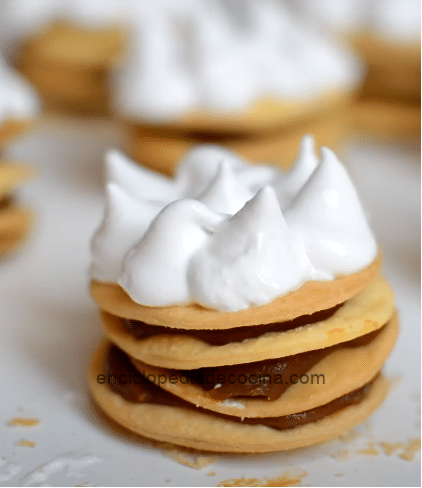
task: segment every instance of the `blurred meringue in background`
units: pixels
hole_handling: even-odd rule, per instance
[[[301,18],[320,31],[334,35],[341,42],[350,44],[361,57],[367,68],[366,77],[356,104],[354,127],[362,133],[368,133],[389,138],[420,137],[421,64],[421,2],[417,0],[374,0],[369,2],[364,0],[317,0],[310,2],[303,0],[291,0],[291,4]]]

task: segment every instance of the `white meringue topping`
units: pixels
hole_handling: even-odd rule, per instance
[[[203,146],[193,149],[182,161],[174,181],[136,166],[116,150],[107,154],[108,192],[104,219],[93,240],[93,261],[91,275],[93,279],[106,282],[118,282],[135,302],[149,306],[197,303],[211,309],[234,311],[265,304],[296,289],[308,280],[332,280],[338,275],[356,272],[370,264],[376,256],[377,246],[354,187],[344,167],[329,149],[321,148],[322,159],[319,163],[313,151],[313,140],[308,136],[303,139],[296,165],[286,174],[274,167],[249,165],[225,149],[214,146]]]

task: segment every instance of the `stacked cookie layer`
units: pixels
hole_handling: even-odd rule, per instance
[[[161,200],[166,193],[182,191],[183,174],[191,176],[191,189],[198,189],[205,180],[194,176],[199,167],[190,154],[180,167],[179,178],[173,183],[117,160],[114,154],[108,168],[109,192],[106,216],[93,241],[93,256],[91,292],[102,311],[101,316],[108,341],[97,350],[91,366],[90,385],[95,401],[112,418],[132,431],[152,438],[199,449],[239,452],[261,452],[295,448],[329,440],[367,418],[385,398],[388,386],[380,371],[394,344],[398,329],[392,291],[380,274],[380,257],[364,227],[348,180],[340,181],[346,175],[340,164],[325,152],[321,162],[312,168],[309,140],[305,140],[298,161],[290,174],[281,177],[277,170],[261,166],[260,173],[244,164],[236,166],[235,157],[222,150],[212,158],[205,148],[201,151],[208,157],[207,171],[220,167],[197,198],[178,199],[166,206]],[[312,231],[312,241],[306,241],[305,221],[298,204],[312,194],[315,208],[324,201],[331,210],[329,232],[320,221]],[[234,205],[233,195],[240,196],[240,187],[221,177],[221,158],[234,167],[233,174],[249,188],[271,182],[278,193],[266,186]],[[132,202],[135,177],[131,170],[138,171],[145,192],[156,193],[144,208]],[[279,224],[277,209],[283,206],[287,224],[282,235],[272,231]],[[356,256],[357,242],[350,245],[346,226],[365,246]],[[192,252],[197,229],[206,229],[204,241]],[[135,237],[128,229],[141,228],[140,213],[151,222]],[[279,253],[277,239],[288,241],[284,256]],[[319,175],[324,175],[322,191],[314,193]],[[222,250],[216,245],[222,234],[229,237]],[[288,203],[284,198],[296,179],[296,187]],[[131,196],[115,188],[118,178]],[[345,222],[336,219],[335,208],[341,209]],[[210,211],[220,204],[221,220]],[[294,281],[300,269],[308,270],[298,282]],[[288,274],[291,280],[285,292],[276,293],[285,285]],[[284,260],[281,274],[270,274]],[[335,233],[321,240],[318,231]],[[159,200],[161,209],[154,215],[152,208]],[[268,228],[262,224],[269,214],[271,224]],[[179,257],[189,248],[189,260]],[[281,190],[280,179],[290,180]],[[133,203],[137,217],[129,211]],[[358,261],[364,264],[352,271]],[[295,254],[303,246],[304,254]]]
[[[87,27],[69,23],[56,22],[46,26],[44,30],[36,35],[31,37],[22,44],[19,54],[17,64],[22,73],[37,87],[46,108],[65,112],[80,111],[89,113],[108,111],[110,100],[110,74],[117,64],[123,53],[126,35],[124,28],[117,26]]]

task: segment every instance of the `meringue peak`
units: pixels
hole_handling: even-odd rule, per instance
[[[176,187],[170,179],[135,163],[125,155],[118,150],[113,149],[106,152],[105,158],[106,168],[106,177],[107,181],[117,183],[136,198],[142,200],[161,200],[169,202],[180,196]]]
[[[248,201],[242,209],[238,213],[233,216],[231,220],[239,221],[244,220],[259,222],[264,221],[272,221],[274,224],[274,218],[284,223],[285,221],[279,205],[275,191],[273,187],[268,184],[260,189],[252,199]]]
[[[195,146],[187,153],[176,171],[176,181],[184,193],[184,198],[196,198],[203,193],[217,172],[221,163],[224,162],[228,164],[235,170],[245,166],[243,160],[227,149],[217,145],[209,144]]]
[[[300,220],[302,223],[307,222],[313,225],[321,225],[326,226],[328,221],[330,227],[343,228],[346,232],[349,227],[353,233],[357,230],[351,224],[365,221],[363,210],[354,186],[345,168],[332,151],[327,148],[321,147],[321,161],[308,180],[298,193],[292,204],[286,212],[290,219]]]
[[[199,302],[209,307],[213,306],[226,311],[238,310],[267,303],[287,290],[301,285],[311,274],[311,267],[300,243],[288,227],[281,212],[274,190],[269,186],[265,186],[235,215],[221,223],[200,250],[194,255],[189,269],[190,287],[192,294]]]
[[[253,197],[253,193],[247,188],[242,185],[236,178],[231,164],[226,161],[222,161],[219,166],[217,171],[213,179],[210,184],[198,200],[204,203],[215,211],[227,214],[233,214],[239,211],[245,204],[249,200]]]
[[[297,231],[303,242],[307,253],[315,270],[329,272],[332,280],[338,274],[347,274],[355,271],[357,262],[369,263],[375,258],[377,251],[376,242],[367,222],[365,214],[356,191],[345,168],[329,148],[321,148],[321,161],[309,179],[299,192],[292,204],[285,213],[286,220],[291,227]]]
[[[119,276],[124,255],[143,236],[151,221],[161,208],[147,202],[139,201],[114,182],[109,182],[106,188],[106,210],[103,220],[93,238],[91,245],[93,257],[91,272],[92,277],[100,281],[116,282]]]
[[[186,270],[192,256],[198,248],[202,246],[214,228],[221,221],[222,216],[212,211],[199,201],[185,199],[171,203],[160,212],[138,244],[127,254],[123,264],[123,269],[118,282],[136,303],[146,303],[151,306],[163,306],[181,303],[189,303],[190,295],[188,287]],[[163,269],[167,270],[165,278],[157,279]]]
[[[281,208],[285,209],[290,205],[297,194],[309,178],[318,165],[318,160],[315,154],[315,145],[313,137],[309,135],[307,135],[302,138],[299,154],[292,168],[289,172],[279,174],[274,183],[279,203]]]

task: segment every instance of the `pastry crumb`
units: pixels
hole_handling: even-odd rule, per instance
[[[388,384],[389,390],[390,392],[402,382],[402,378],[401,378],[400,374],[398,374],[388,379],[389,386]]]
[[[243,477],[241,478],[235,478],[219,482],[217,486],[218,487],[250,487],[263,486],[265,485],[261,484],[261,480],[257,478],[247,478]]]
[[[380,442],[379,444],[387,456],[391,456],[395,451],[403,447],[403,443],[401,442],[392,443],[388,442]]]
[[[337,461],[341,462],[348,461],[350,457],[350,453],[348,449],[343,449],[336,452],[328,454]]]
[[[357,453],[368,456],[377,456],[379,453],[375,446],[373,442],[369,442],[371,443],[368,443],[368,447],[364,449],[359,449],[357,452]]]
[[[40,420],[36,418],[31,418],[15,417],[9,421],[9,425],[13,426],[32,427],[37,425],[40,424]]]
[[[15,445],[21,447],[29,447],[33,448],[36,447],[36,443],[32,441],[26,439],[22,439],[15,444]]]
[[[409,440],[407,444],[403,447],[403,452],[399,454],[399,457],[407,461],[411,461],[414,459],[416,452],[420,451],[421,447],[421,439],[419,438],[414,438]]]
[[[216,458],[200,455],[193,455],[192,459],[188,457],[185,453],[179,452],[172,450],[165,452],[166,456],[167,456],[180,464],[191,468],[200,470],[214,463]]]
[[[362,436],[362,434],[354,430],[350,430],[350,431],[344,433],[338,438],[343,442],[348,443]]]
[[[167,483],[171,482],[171,480],[172,479],[168,478],[164,481]]]
[[[208,475],[206,476],[216,476],[216,472],[210,472],[206,474]]]
[[[302,479],[310,474],[306,471],[301,470],[293,473],[288,471],[274,478],[266,478],[262,480],[258,478],[244,478],[246,477],[230,479],[221,482],[216,486],[221,487],[275,487],[298,486],[302,486]]]

